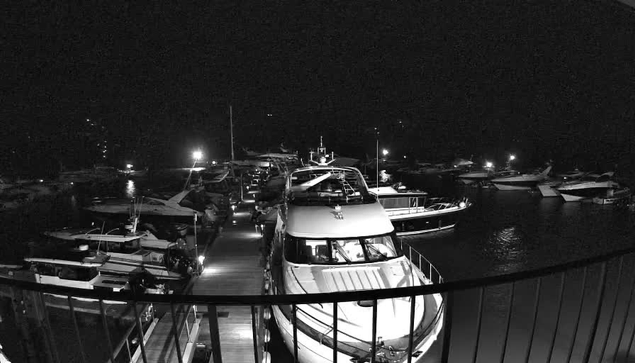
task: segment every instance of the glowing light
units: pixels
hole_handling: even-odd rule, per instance
[[[132,169],[133,168],[133,164],[126,164],[126,168],[128,169]]]
[[[386,149],[382,149],[382,154],[383,156],[387,156],[389,153],[390,152]]]
[[[44,180],[43,179],[39,179],[38,181],[39,183],[43,183]]]
[[[491,168],[493,167],[493,163],[488,161],[487,161],[485,165],[486,168]]]
[[[510,154],[509,159],[509,161],[512,161],[516,159],[516,156],[512,154]]]
[[[136,189],[135,184],[133,180],[128,180],[125,191],[126,193],[126,197],[129,198],[134,198],[136,195]]]
[[[466,203],[464,202],[460,202],[459,205],[460,208],[464,208],[466,207]]]
[[[203,151],[197,150],[192,153],[192,155],[193,159],[197,161],[201,159],[203,155],[202,152]]]
[[[205,259],[205,256],[201,256],[203,255],[199,256],[198,255],[198,260],[201,265],[202,265]]]
[[[237,210],[236,209],[236,205],[231,205],[232,212],[233,211]]]
[[[217,163],[218,162],[214,160],[213,162],[212,160],[212,165],[216,165]]]

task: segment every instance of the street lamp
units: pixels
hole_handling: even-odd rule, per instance
[[[489,169],[493,167],[493,163],[489,161],[487,161],[485,165],[485,167]]]
[[[389,153],[390,152],[386,149],[382,149],[382,154],[385,158]]]
[[[197,150],[192,153],[193,160],[194,158],[195,163],[202,158],[203,155],[202,152],[203,151]]]
[[[192,156],[194,160],[194,162],[191,169],[190,170],[188,177],[184,186],[183,190],[187,189],[188,184],[189,185],[194,167],[196,166],[196,164],[202,157],[203,156],[202,151],[198,150],[197,150],[192,153]]]
[[[509,161],[511,161],[515,160],[516,156],[512,154],[510,154],[509,159]]]
[[[133,168],[133,164],[126,164],[126,168],[129,170]]]

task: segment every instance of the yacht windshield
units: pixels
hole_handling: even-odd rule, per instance
[[[401,256],[402,252],[395,243],[391,234],[377,236],[360,238],[338,239],[308,239],[298,238],[287,235],[284,242],[285,259],[290,262],[302,264],[324,264],[335,265],[340,264],[363,263],[382,261]]]

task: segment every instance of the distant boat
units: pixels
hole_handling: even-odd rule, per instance
[[[610,204],[627,203],[631,200],[632,196],[632,191],[627,187],[624,187],[616,189],[611,189],[607,190],[605,194],[593,198],[593,203],[598,204],[605,205]]]
[[[563,183],[578,179],[587,173],[576,169],[575,170],[568,172],[556,174],[556,178],[550,178],[538,184],[537,186],[543,198],[544,197],[560,197],[561,195],[557,188],[559,186]]]
[[[523,190],[529,190],[536,187],[538,183],[546,179],[548,174],[551,170],[553,166],[549,166],[540,173],[513,175],[504,177],[497,177],[491,180],[491,181],[498,190],[506,191]]]
[[[596,174],[588,174],[577,180],[561,184],[557,189],[565,201],[569,202],[580,201],[586,199],[591,199],[603,193],[610,189],[615,189],[619,187],[619,184],[611,179],[615,172],[607,172],[600,175]]]
[[[182,205],[187,196],[194,191],[190,190],[186,190],[179,193],[167,200],[149,197],[141,197],[139,203],[134,205],[136,212],[143,215],[173,217],[192,217],[196,214],[199,218],[204,216],[204,212],[188,207]],[[120,202],[118,203],[110,203],[98,204],[83,208],[86,210],[97,213],[108,214],[124,214],[129,215],[131,212],[131,202]]]

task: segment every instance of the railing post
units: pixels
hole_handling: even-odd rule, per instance
[[[292,304],[292,318],[291,320],[293,332],[293,355],[294,361],[295,363],[299,362],[298,351],[298,347],[297,326],[297,308],[296,304]]]
[[[208,320],[209,324],[212,353],[213,363],[222,363],[222,359],[220,339],[218,321],[217,310],[215,305],[210,304],[208,307]]]
[[[174,305],[173,303],[170,303],[171,312],[172,316],[172,333],[175,340],[175,345],[177,353],[179,363],[183,363],[183,356],[181,351],[179,335],[177,332],[176,323],[177,316],[175,312]]]
[[[82,342],[78,324],[76,316],[74,310],[71,296],[67,296],[68,302],[71,318],[73,322],[74,328],[76,333],[76,337],[79,345],[80,353],[81,358],[82,362],[86,363],[87,361]]]
[[[625,327],[626,323],[630,317],[631,305],[635,291],[635,275],[634,277],[633,284],[631,284],[631,290],[628,301],[626,305],[625,316],[623,320],[621,328],[620,333],[615,350],[614,356],[617,356],[619,351],[619,347],[622,340]],[[627,355],[630,350],[631,346],[630,343],[628,348]],[[631,336],[630,342],[632,342],[633,338]],[[633,332],[635,333],[635,328]]]
[[[414,321],[415,310],[416,304],[416,295],[410,296],[410,309],[409,326],[409,330],[408,347],[406,352],[407,356],[407,362],[410,363],[412,362],[412,355],[414,347],[413,346]]]
[[[376,353],[377,335],[377,321],[378,317],[377,314],[377,310],[378,300],[374,299],[376,300],[373,300],[372,323],[372,333],[371,352],[370,362],[373,363],[375,362]]]
[[[585,363],[589,361],[590,356],[593,345],[597,331],[597,328],[600,316],[603,303],[603,299],[605,290],[607,270],[607,265],[606,261],[601,263],[600,286],[599,285],[600,291],[597,300],[597,304],[596,315],[592,324],[589,339],[584,353],[583,360]]]
[[[566,272],[561,272],[561,278],[560,289],[558,297],[558,309],[556,317],[554,333],[552,339],[551,343],[550,348],[546,362],[550,362],[553,352],[557,335],[559,322],[563,304],[563,296],[566,285]]]
[[[473,362],[476,362],[478,353],[478,350],[482,325],[482,317],[484,309],[484,287],[479,287],[479,303],[478,308],[479,310],[477,318],[477,322],[476,337],[475,346],[473,354]]]
[[[503,346],[500,362],[504,362],[505,355],[508,342],[508,340],[511,324],[511,318],[513,307],[515,292],[515,287],[516,283],[512,281],[512,284],[509,302],[509,306],[506,318],[506,328]],[[546,361],[549,362],[549,360]]]
[[[537,281],[535,294],[533,319],[532,321],[532,325],[530,337],[527,347],[525,362],[529,362],[529,359],[533,342],[535,332],[538,313],[538,309],[540,300],[541,288],[541,284],[542,278],[540,277]]]
[[[338,303],[334,301],[333,306],[333,363],[337,363],[337,343],[338,321]]]
[[[576,337],[578,331],[580,320],[582,314],[583,304],[585,295],[585,291],[588,268],[584,266],[583,272],[583,276],[581,286],[581,290],[580,303],[578,307],[578,311],[576,321],[575,319],[575,324],[570,343],[570,346],[567,357],[566,362],[570,362],[575,343]]]
[[[37,294],[39,297],[40,301],[43,311],[43,315],[46,326],[47,333],[46,334],[49,340],[49,344],[52,352],[52,357],[54,362],[59,363],[60,360],[52,330],[47,306],[42,292],[38,292]]]
[[[619,295],[620,290],[623,264],[623,256],[620,256],[620,260],[618,269],[617,284],[615,299],[612,311],[609,319],[606,336],[600,353],[600,361],[604,360],[603,359],[611,329],[617,306]],[[619,341],[617,343],[619,346]]]
[[[449,360],[449,356],[451,340],[451,335],[453,316],[453,311],[454,297],[455,291],[451,290],[446,293],[446,300],[443,308],[445,311],[445,319],[443,329],[444,330],[443,337],[442,354],[441,363],[447,363]]]
[[[137,306],[137,302],[133,300],[133,305],[135,317],[136,324],[137,324],[139,339],[139,344],[140,346],[142,359],[144,363],[148,363],[147,358],[145,351],[144,334],[142,325],[138,311]]]
[[[259,347],[258,340],[258,336],[256,320],[256,308],[253,304],[250,308],[251,312],[252,325],[252,337],[253,341],[254,357],[254,361],[255,363],[259,363],[258,360],[258,353]]]
[[[103,301],[101,298],[99,301],[100,310],[100,314],[102,319],[102,323],[104,326],[104,331],[106,338],[107,345],[109,349],[109,354],[111,363],[115,363],[114,355],[114,350],[112,344],[110,335],[108,327],[106,315],[104,310]]]

